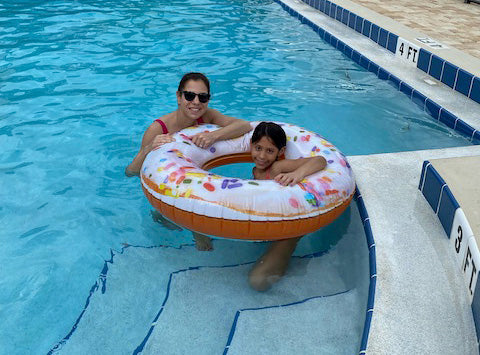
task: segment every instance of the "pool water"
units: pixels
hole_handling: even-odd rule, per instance
[[[82,353],[88,347],[96,353],[131,353],[140,346],[154,354],[167,339],[179,339],[161,331],[180,316],[177,312],[202,319],[202,307],[234,302],[235,310],[244,309],[237,328],[232,328],[233,313],[223,326],[193,339],[218,339],[207,344],[205,349],[224,349],[233,330],[229,351],[264,346],[248,333],[247,322],[258,322],[271,306],[298,303],[298,313],[310,302],[318,302],[316,318],[292,317],[294,306],[281,319],[298,329],[317,323],[332,331],[331,337],[311,347],[325,346],[357,348],[363,320],[368,265],[365,239],[355,206],[331,226],[301,240],[288,276],[266,294],[255,294],[246,284],[246,273],[266,245],[216,240],[214,253],[195,253],[190,232],[166,229],[151,218],[151,209],[136,178],[126,179],[122,172],[137,151],[144,129],[157,117],[176,109],[175,91],[182,73],[199,70],[210,76],[213,94],[210,106],[230,115],[250,120],[275,120],[301,125],[326,137],[347,155],[364,154],[469,145],[468,140],[435,121],[394,88],[364,70],[320,39],[310,28],[301,24],[272,1],[98,1],[92,0],[47,2],[4,0],[0,5],[0,148],[0,222],[1,226],[0,271],[0,354],[35,354],[58,350],[67,354]],[[219,289],[196,296],[195,288],[188,288],[186,302],[197,302],[194,307],[173,306],[152,326],[163,302],[174,305],[183,298],[165,298],[169,276],[179,281],[171,284],[172,293],[181,285],[214,286]],[[342,316],[335,317],[336,327],[318,320],[330,310],[352,310],[353,338],[346,341],[333,332],[347,329]],[[187,325],[175,328],[176,336],[194,333]],[[237,168],[226,168],[225,175],[239,175]],[[199,274],[178,271],[201,266]],[[301,334],[291,335],[307,344]],[[218,291],[222,298],[210,298]]]

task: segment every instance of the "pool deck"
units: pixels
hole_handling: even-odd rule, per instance
[[[468,218],[473,218],[472,228],[478,228],[478,214],[480,203],[480,187],[474,185],[475,177],[480,175],[480,145],[454,148],[348,157],[356,176],[356,180],[368,213],[375,242],[377,277],[374,308],[366,354],[478,354],[479,350],[472,310],[462,275],[457,265],[452,246],[436,214],[418,188],[424,160],[430,160],[448,182]],[[439,0],[432,2],[381,0],[333,0],[336,4],[378,25],[480,77],[480,4],[466,4],[461,0]],[[310,20],[408,84],[424,94],[476,129],[480,130],[480,105],[460,94],[416,68],[404,64],[383,48],[376,48],[369,39],[301,2],[293,0],[282,0]],[[443,48],[427,48],[417,41],[417,37],[429,37],[443,44]]]
[[[406,0],[354,0],[354,3],[361,5],[380,14],[396,21],[409,28],[417,31],[468,54],[473,57],[480,58],[480,13],[480,4],[471,3],[469,4],[465,3],[461,0],[444,0],[428,1]]]
[[[464,284],[455,262],[453,249],[436,215],[418,188],[423,161],[443,158],[479,156],[480,146],[361,156],[348,157],[356,176],[357,184],[368,212],[375,243],[377,263],[377,286],[374,309],[367,350],[367,354],[478,354],[478,349],[471,307]]]

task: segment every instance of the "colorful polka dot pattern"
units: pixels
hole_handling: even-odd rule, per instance
[[[160,147],[149,154],[142,167],[141,176],[144,187],[159,200],[184,210],[207,216],[243,220],[275,220],[305,218],[325,213],[346,201],[354,193],[355,185],[352,171],[344,155],[333,145],[321,136],[294,125],[278,122],[283,127],[287,135],[288,141],[285,155],[287,159],[323,155],[328,163],[326,169],[312,175],[293,187],[284,187],[271,180],[245,180],[232,177],[226,177],[211,173],[201,168],[206,162],[217,157],[231,154],[249,152],[251,132],[239,138],[218,142],[207,149],[201,149],[191,142],[190,137],[197,133],[217,129],[215,125],[207,124],[191,127],[174,135],[176,141]],[[253,127],[260,122],[251,122]]]

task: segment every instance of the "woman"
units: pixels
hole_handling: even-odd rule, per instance
[[[201,73],[190,72],[184,75],[180,82],[176,93],[178,106],[176,110],[159,118],[152,123],[145,132],[142,139],[141,148],[131,163],[126,168],[124,173],[128,176],[138,176],[145,157],[152,150],[157,147],[174,140],[171,135],[181,130],[199,123],[211,123],[223,127],[215,131],[199,133],[192,137],[192,142],[196,145],[205,149],[209,147],[217,141],[234,138],[242,135],[252,130],[249,122],[224,115],[218,111],[207,106],[210,99],[210,86],[209,81],[206,76]]]
[[[214,109],[208,108],[208,103],[210,99],[210,84],[206,76],[201,73],[192,72],[184,75],[180,82],[176,93],[178,106],[176,110],[159,118],[152,123],[145,132],[142,139],[141,148],[131,163],[126,167],[125,172],[128,177],[139,175],[141,167],[148,153],[155,148],[162,145],[174,141],[172,134],[191,126],[201,123],[211,123],[223,127],[215,131],[196,134],[191,139],[194,144],[205,149],[217,141],[238,137],[250,131],[252,126],[247,121],[227,116]],[[202,250],[212,250],[211,239],[193,231],[197,249]],[[153,219],[162,222],[168,227],[169,223],[159,213],[153,213]]]

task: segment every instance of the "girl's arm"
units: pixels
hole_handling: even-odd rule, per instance
[[[163,131],[161,127],[158,123],[152,123],[149,127],[145,132],[142,139],[141,147],[139,151],[131,163],[126,167],[125,171],[125,175],[129,177],[134,176],[138,176],[140,172],[141,167],[144,161],[147,154],[154,148],[166,143],[174,141],[170,134],[163,134]]]
[[[249,122],[244,120],[224,115],[218,111],[213,109],[209,109],[207,117],[209,123],[212,123],[223,127],[212,132],[205,132],[197,134],[192,137],[192,142],[198,146],[203,148],[207,148],[217,141],[235,138],[243,135],[252,129]]]
[[[274,177],[274,180],[284,186],[293,186],[301,181],[306,177],[312,174],[322,170],[326,167],[327,163],[325,158],[321,156],[316,156],[316,157],[293,159],[286,159],[278,161],[273,164],[271,172]]]

